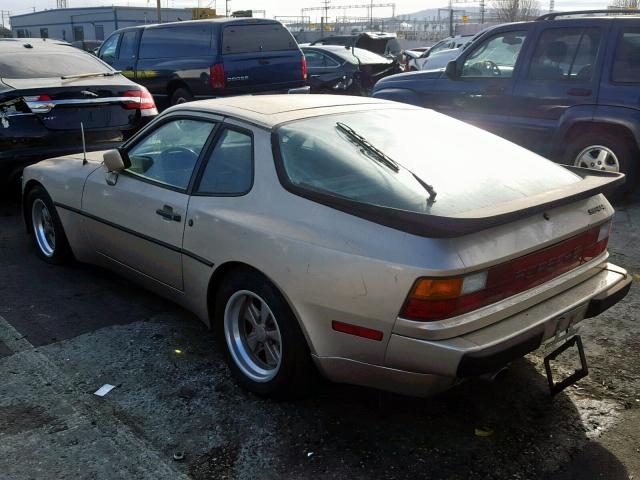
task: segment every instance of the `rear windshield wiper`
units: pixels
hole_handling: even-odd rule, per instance
[[[115,71],[105,72],[101,72],[87,73],[71,75],[61,76],[60,78],[64,80],[67,79],[71,79],[88,77],[101,76],[113,76],[117,74],[121,73],[121,71]]]
[[[396,173],[400,171],[401,165],[387,155],[372,144],[364,137],[347,125],[341,122],[337,122],[336,125],[339,131],[343,132],[350,140],[363,149],[363,153],[368,154],[368,156]],[[437,193],[432,185],[428,184],[406,167],[402,167],[412,175],[415,179],[429,194],[429,202],[434,203]]]

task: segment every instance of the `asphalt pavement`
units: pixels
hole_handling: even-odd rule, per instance
[[[431,399],[414,399],[362,388],[319,381],[311,397],[292,403],[266,401],[243,391],[233,382],[211,333],[185,310],[103,269],[75,263],[60,267],[45,264],[36,257],[23,227],[18,202],[11,197],[0,200],[0,479],[8,479],[253,479],[391,479],[546,478],[551,480],[640,478],[640,326],[638,319],[640,288],[636,282],[627,298],[601,316],[584,322],[582,332],[591,375],[553,399],[549,397],[539,352],[513,363],[506,375],[496,382],[473,380]],[[613,261],[640,277],[640,198],[619,207],[610,244]],[[105,383],[116,387],[102,398],[93,393]],[[573,366],[569,357],[558,368],[566,374]]]

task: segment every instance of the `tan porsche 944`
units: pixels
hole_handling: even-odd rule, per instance
[[[40,258],[55,264],[71,258],[107,267],[186,307],[217,331],[233,373],[241,385],[258,394],[285,397],[305,391],[316,367],[327,379],[420,396],[440,392],[465,378],[493,373],[515,359],[561,338],[575,339],[577,324],[604,311],[627,294],[632,280],[625,270],[608,262],[607,244],[614,211],[603,194],[624,181],[622,174],[560,166],[493,135],[432,111],[382,100],[328,95],[279,95],[197,101],[170,108],[117,150],[54,158],[26,168],[23,179],[24,217]],[[425,138],[430,148],[416,150],[406,138]]]

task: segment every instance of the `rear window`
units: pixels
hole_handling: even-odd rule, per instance
[[[92,55],[78,50],[73,47],[69,46],[69,52],[55,51],[40,52],[27,49],[23,52],[17,53],[3,53],[0,57],[0,77],[17,79],[58,77],[88,73],[100,73],[113,71],[109,67]]]
[[[290,50],[298,49],[297,42],[286,28],[280,24],[251,24],[249,25],[238,25],[225,27],[223,31],[223,45],[222,50],[223,54],[231,54],[257,52],[264,52]]]
[[[615,53],[612,75],[613,82],[630,83],[640,83],[640,28],[626,28],[622,33],[619,38]]]
[[[211,25],[208,23],[200,23],[181,26],[162,27],[145,29],[142,36],[139,54],[139,59],[171,58],[180,57],[194,57],[210,55],[212,48],[212,38]]]
[[[318,117],[292,122],[278,128],[281,169],[285,176],[284,181],[301,190],[330,196],[359,203],[431,215],[448,216],[495,205],[559,188],[579,181],[578,177],[564,168],[511,143],[476,128],[429,110],[385,109]],[[391,162],[385,162],[344,133],[339,124],[346,125],[389,158]],[[425,184],[431,185],[437,193],[435,202],[430,202]],[[417,148],[412,138],[424,138],[424,148]]]

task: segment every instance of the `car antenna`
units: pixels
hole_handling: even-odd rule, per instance
[[[83,122],[80,122],[81,135],[82,139],[83,156],[83,160],[82,165],[86,165],[88,162],[87,163],[86,152],[86,147],[84,131]]]

